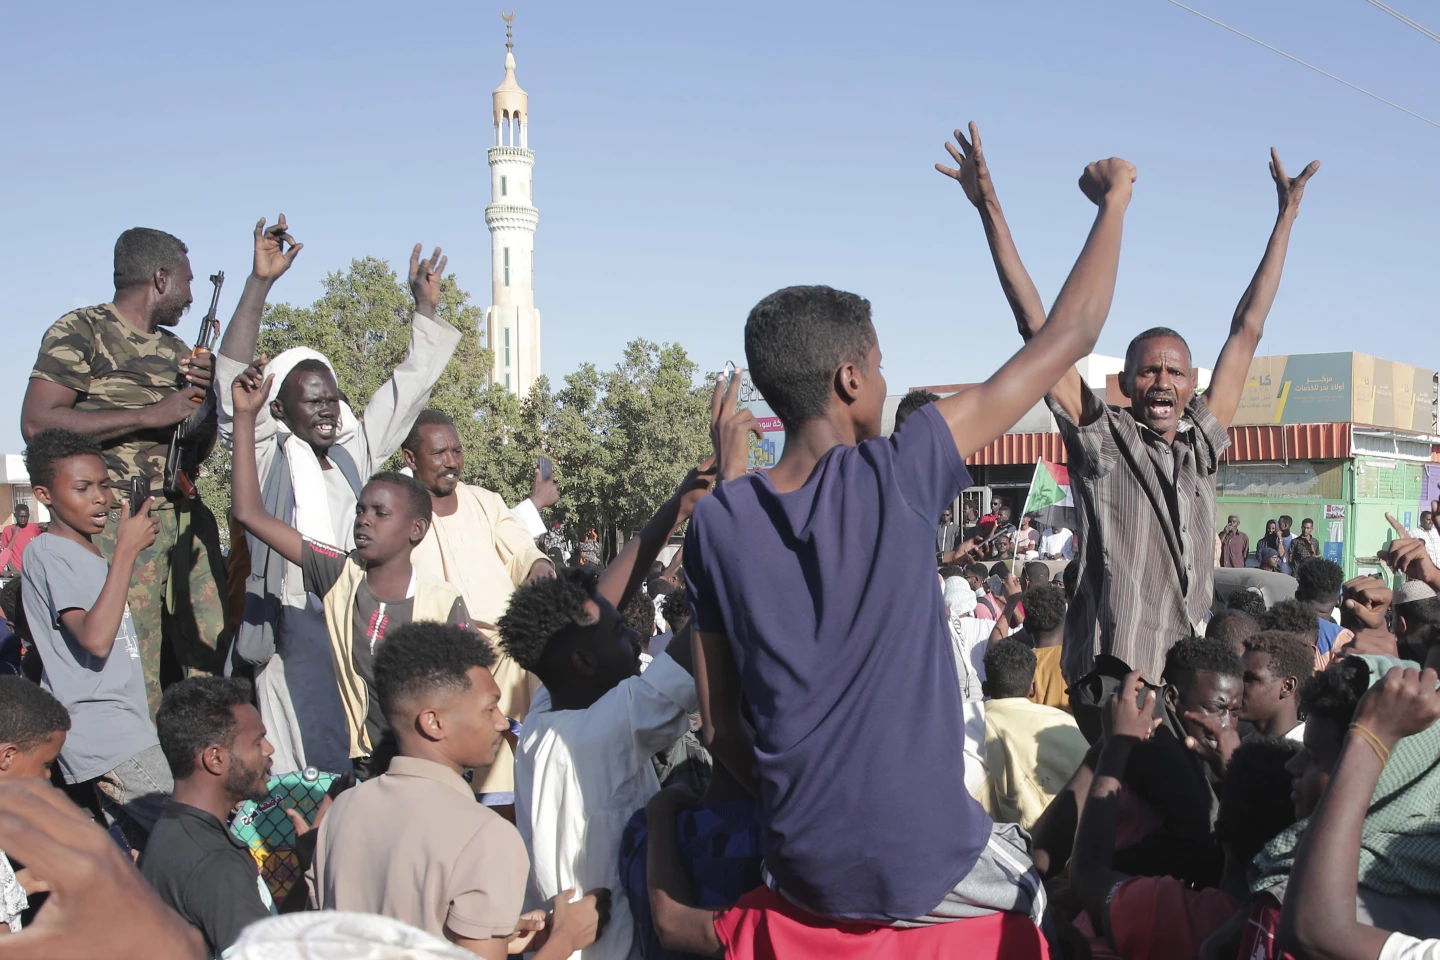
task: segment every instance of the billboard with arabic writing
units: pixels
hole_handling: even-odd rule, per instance
[[[1252,360],[1234,425],[1352,422],[1428,434],[1433,432],[1434,371],[1354,353],[1330,353],[1257,357]]]
[[[753,413],[765,434],[761,440],[751,436],[750,470],[771,469],[778,461],[784,446],[784,432],[781,422],[753,384],[747,369],[742,376],[739,404]]]

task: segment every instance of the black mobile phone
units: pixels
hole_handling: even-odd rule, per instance
[[[544,455],[538,457],[538,467],[542,481],[550,481],[553,477],[553,463],[551,459]]]
[[[130,481],[130,491],[129,496],[131,516],[138,514],[142,506],[151,495],[148,479],[144,475],[132,477]]]

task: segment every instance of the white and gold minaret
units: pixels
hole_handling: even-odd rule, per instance
[[[485,209],[485,219],[492,236],[492,303],[485,315],[487,344],[494,352],[493,379],[520,396],[526,395],[541,370],[540,316],[535,307],[533,286],[534,236],[538,223],[538,211],[533,204],[532,183],[534,155],[528,146],[528,95],[516,82],[511,12],[502,15],[507,24],[507,49],[504,80],[493,94],[495,144],[487,151],[491,175],[492,201]]]

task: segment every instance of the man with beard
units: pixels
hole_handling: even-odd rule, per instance
[[[246,843],[232,836],[225,823],[234,807],[245,800],[265,801],[272,753],[260,715],[252,705],[249,683],[235,678],[206,678],[188,679],[167,690],[157,715],[158,737],[176,784],[151,835],[153,840],[139,860],[139,869],[161,899],[203,935],[209,956],[220,956],[249,924],[275,913],[268,890]]]
[[[380,385],[359,417],[342,398],[330,360],[314,349],[296,346],[267,361],[255,353],[264,300],[298,250],[283,216],[267,230],[263,219],[256,225],[254,268],[222,340],[216,362],[221,438],[233,445],[232,383],[240,376],[271,380],[268,404],[260,410],[255,427],[256,456],[263,503],[270,514],[317,542],[352,550],[356,501],[363,484],[400,446],[457,346],[462,334],[438,318],[441,279],[446,262],[439,248],[425,261],[417,244],[410,259],[409,282],[415,301],[408,352],[387,383]],[[258,707],[275,743],[275,770],[282,775],[312,766],[335,773],[350,770],[350,740],[336,677],[321,598],[306,591],[301,570],[251,536],[247,541],[251,561],[243,614],[236,632],[236,659],[254,669]]]
[[[431,527],[410,558],[416,570],[458,588],[479,629],[487,633],[503,613],[515,588],[539,578],[556,576],[554,567],[498,493],[460,482],[465,463],[462,443],[450,416],[438,410],[422,410],[401,448],[405,464],[430,494],[433,514]],[[513,820],[514,788],[514,754],[508,742],[502,741],[497,758],[484,775],[475,777],[474,787],[482,802]],[[503,652],[490,668],[500,691],[499,708],[504,716],[523,722],[529,707],[532,687],[530,676]]]
[[[154,543],[137,558],[128,598],[139,649],[150,713],[154,713],[160,701],[162,645],[169,648],[170,676],[178,677],[180,667],[220,673],[225,652],[222,568],[215,519],[200,501],[162,494],[170,441],[176,425],[191,419],[193,428],[204,423],[202,400],[211,386],[213,359],[209,354],[193,356],[184,342],[170,331],[190,306],[193,275],[184,243],[159,229],[135,228],[123,232],[114,246],[114,301],[65,314],[46,331],[27,387],[21,413],[21,426],[26,442],[46,428],[61,428],[93,438],[101,445],[112,493],[108,525],[96,541],[106,558],[114,555],[124,496],[133,478],[140,477],[156,495],[153,513],[161,525]]]
[[[1212,601],[1214,529],[1219,461],[1229,444],[1228,429],[1238,409],[1247,373],[1279,285],[1290,236],[1306,184],[1320,166],[1314,161],[1297,177],[1290,178],[1272,148],[1270,170],[1278,192],[1279,212],[1261,263],[1239,303],[1204,397],[1197,396],[1190,349],[1180,333],[1158,326],[1138,334],[1128,346],[1119,385],[1129,407],[1106,405],[1072,368],[1046,396],[1066,448],[1079,518],[1078,587],[1068,611],[1064,653],[1064,673],[1072,682],[1089,673],[1102,653],[1118,659],[1153,683],[1161,677],[1168,647],[1201,626]],[[1030,340],[1046,321],[1042,302],[1021,261],[1001,211],[974,125],[968,141],[956,131],[961,149],[950,148],[960,169],[941,168],[957,179],[979,211],[1002,284],[1024,339]]]

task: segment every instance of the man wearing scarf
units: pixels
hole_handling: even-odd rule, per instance
[[[364,482],[399,448],[459,343],[462,334],[436,317],[445,259],[438,248],[430,259],[421,261],[419,244],[412,253],[409,278],[416,305],[407,356],[374,395],[359,418],[341,397],[329,359],[306,346],[286,350],[265,365],[270,402],[256,420],[256,456],[266,509],[314,540],[352,550],[355,502]],[[256,696],[274,753],[273,770],[277,776],[311,766],[334,773],[349,769],[349,738],[334,671],[328,633],[320,599],[305,592],[301,570],[250,537],[250,568],[242,619],[237,630],[234,659],[254,669]],[[216,389],[221,401],[220,433],[231,444],[231,382],[254,361],[261,311],[270,286],[282,271],[261,271],[290,242],[289,258],[300,248],[288,237],[283,220],[266,232],[263,219],[256,229],[256,271],[249,279],[216,359]]]

